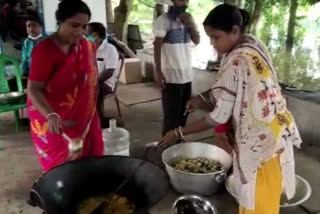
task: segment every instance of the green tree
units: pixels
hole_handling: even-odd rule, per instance
[[[162,4],[156,4],[154,10],[154,20],[160,16],[164,13],[165,13],[165,6]]]
[[[313,60],[310,56],[310,50],[301,47],[306,34],[306,25],[302,24],[307,16],[303,14],[307,14],[311,4],[306,0],[296,1],[300,4],[295,5],[295,2],[286,0],[281,1],[273,0],[271,1],[266,1],[263,11],[262,23],[258,31],[259,31],[258,35],[267,45],[273,57],[273,59],[280,81],[289,85],[306,88],[310,88],[314,87],[317,80],[312,80],[312,71],[318,69],[318,63]]]
[[[152,37],[152,22],[156,15],[155,15],[157,8],[154,0],[134,0],[133,6],[131,14],[129,19],[131,24],[135,24],[139,25],[140,30],[144,38],[148,38]],[[213,0],[200,0],[198,1],[190,1],[189,4],[188,10],[193,16],[199,26],[200,30],[202,30],[201,27],[203,21],[209,12],[215,5]],[[160,9],[165,9],[165,7]]]
[[[236,6],[240,6],[242,2],[241,0],[225,0],[222,2],[229,4],[235,5]]]
[[[286,40],[285,49],[285,61],[284,65],[286,69],[285,76],[285,80],[288,81],[290,77],[291,66],[292,56],[292,52],[294,45],[294,40],[296,25],[297,14],[298,6],[298,0],[291,0],[290,3],[289,17]]]
[[[133,2],[132,12],[129,19],[131,24],[139,25],[139,28],[141,32],[142,36],[142,37],[147,38],[152,36],[152,23],[154,19],[155,9],[155,1],[153,0],[137,0]]]
[[[114,32],[117,38],[122,41],[127,42],[127,30],[128,18],[131,11],[134,0],[120,0],[119,5],[114,9],[115,15]]]
[[[107,22],[110,23],[114,23],[114,17],[112,5],[112,1],[110,0],[105,0],[106,6],[106,12]]]
[[[273,58],[274,62],[280,81],[291,85],[295,85],[301,87],[315,87],[319,80],[312,78],[312,71],[320,68],[320,61],[315,60],[310,57],[310,50],[301,47],[307,33],[311,31],[315,34],[320,31],[320,25],[310,21],[306,22],[306,16],[313,3],[320,2],[320,0],[228,0],[201,0],[199,1],[190,1],[188,10],[194,17],[199,26],[199,30],[203,31],[201,24],[210,10],[214,7],[216,3],[228,2],[239,6],[243,6],[251,15],[249,26],[249,32],[256,35],[265,42],[269,49]],[[155,17],[156,6],[154,0],[136,0],[133,4],[132,11],[130,18],[130,23],[138,24],[144,38],[152,38],[152,21]]]
[[[245,1],[249,3],[247,3],[247,7],[250,9],[248,10],[250,17],[248,29],[249,32],[254,35],[256,34],[258,24],[262,14],[263,8],[263,7],[265,0],[249,0]]]

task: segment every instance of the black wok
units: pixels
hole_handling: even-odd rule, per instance
[[[127,183],[119,190],[118,194],[126,197],[134,203],[136,207],[135,214],[145,213],[154,205],[166,195],[169,185],[167,173],[157,166],[149,162],[143,160],[121,156],[106,156],[99,158],[92,158],[70,162],[53,169],[45,174],[35,182],[31,191],[29,203],[33,206],[37,206],[43,209],[45,214],[76,214],[77,207],[79,203],[86,198],[106,194],[115,191],[120,184],[127,178],[131,176]]]

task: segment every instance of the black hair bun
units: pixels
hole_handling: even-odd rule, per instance
[[[239,9],[240,13],[242,17],[242,27],[244,27],[248,25],[250,20],[250,16],[248,12],[247,11],[243,9]]]
[[[248,12],[246,10],[242,9],[230,4],[225,3],[219,5],[212,10],[210,12],[206,18],[205,19],[203,23],[206,26],[211,26],[212,28],[224,31],[228,33],[232,31],[232,27],[235,25],[240,27],[241,32],[245,32],[246,26],[248,25],[250,17]]]
[[[90,9],[86,3],[81,0],[60,0],[57,11],[56,12],[56,18],[59,25],[62,22],[78,13],[83,13],[88,15],[90,20],[91,16],[91,12]]]

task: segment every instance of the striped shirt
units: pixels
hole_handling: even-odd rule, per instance
[[[191,46],[191,37],[189,32],[187,28],[179,21],[170,19],[167,12],[159,17],[155,22],[153,28],[154,36],[156,37],[163,38],[163,45],[161,49],[161,61],[162,71],[166,79],[167,83],[182,84],[186,83],[191,82],[193,78],[192,71]]]

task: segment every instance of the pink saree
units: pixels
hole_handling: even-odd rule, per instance
[[[67,55],[63,53],[54,43],[51,39],[46,39],[37,45],[33,52],[32,59],[31,71],[29,79],[35,81],[41,81],[46,83],[44,93],[47,100],[51,106],[60,116],[63,122],[72,123],[73,125],[63,127],[63,131],[71,138],[83,138],[84,142],[84,146],[80,158],[103,155],[103,147],[102,132],[99,119],[96,111],[97,95],[98,91],[97,84],[97,70],[94,44],[84,39],[80,40],[72,52]],[[28,110],[31,126],[31,133],[33,142],[42,167],[43,173],[49,170],[68,161],[69,157],[68,143],[61,135],[50,133],[48,129],[48,123],[46,117],[39,112],[32,104],[31,100],[28,100]]]

